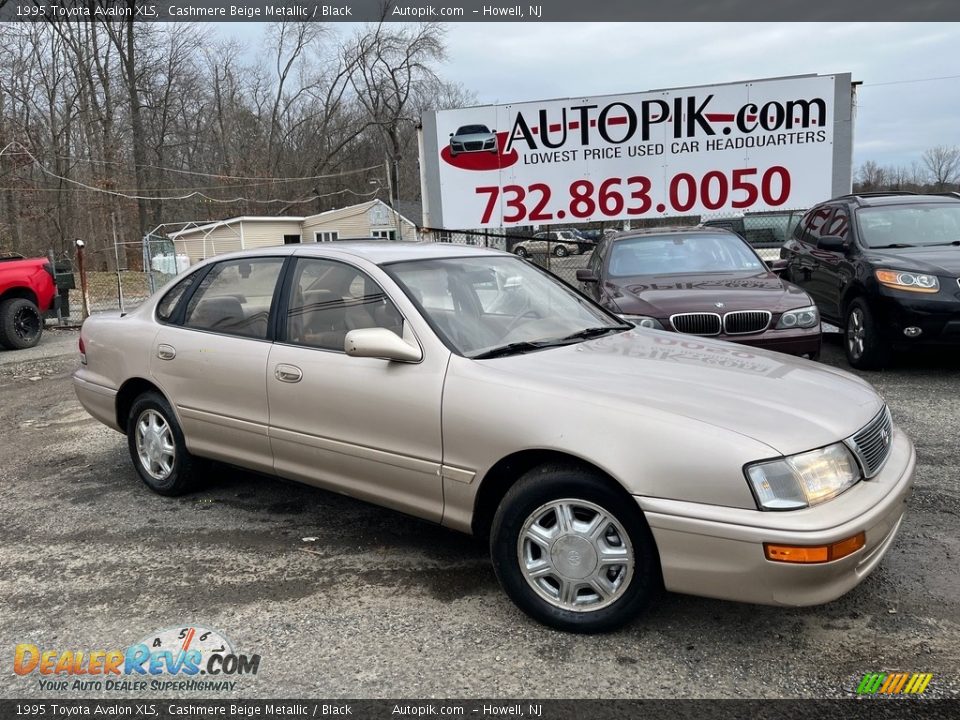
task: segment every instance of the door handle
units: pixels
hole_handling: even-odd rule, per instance
[[[301,369],[295,366],[287,364],[278,364],[275,369],[275,375],[276,379],[282,382],[293,383],[299,382],[302,378],[302,373]]]
[[[157,350],[157,357],[162,360],[170,360],[174,359],[176,355],[176,351],[174,347],[166,344],[159,344]]]

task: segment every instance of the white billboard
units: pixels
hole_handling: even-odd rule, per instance
[[[457,229],[576,223],[807,207],[849,189],[851,135],[849,74],[825,76],[806,76],[630,94],[477,107],[429,113],[422,119],[421,160],[426,227]]]

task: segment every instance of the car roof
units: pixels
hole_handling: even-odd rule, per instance
[[[490,256],[515,257],[510,254],[494,249],[448,243],[396,241],[356,241],[344,240],[329,242],[294,244],[279,246],[272,246],[223,254],[207,259],[213,261],[234,258],[294,255],[307,257],[314,256],[346,259],[351,258],[360,258],[379,265],[408,260],[424,260],[459,257]]]
[[[960,202],[960,197],[943,194],[918,194],[903,192],[889,193],[867,193],[859,194],[855,193],[841,196],[831,201],[850,200],[860,205],[869,207],[891,205],[930,204],[950,204]]]
[[[609,239],[611,243],[632,238],[662,235],[687,234],[688,235],[710,235],[725,234],[740,238],[737,234],[720,227],[678,226],[666,226],[654,228],[646,228],[621,232]]]

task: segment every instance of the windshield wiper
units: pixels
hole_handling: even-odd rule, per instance
[[[471,359],[487,359],[532,351],[571,344],[579,340],[595,337],[614,331],[625,331],[633,327],[625,325],[623,326],[612,326],[588,328],[561,338],[549,339],[538,341],[520,341],[493,348],[472,356]]]
[[[904,248],[908,248],[917,247],[916,245],[903,243],[895,243],[881,246],[869,246],[873,249],[887,249]]]
[[[493,348],[469,357],[472,359],[486,359],[499,357],[533,351],[549,346],[551,343],[524,341],[520,341]]]
[[[595,337],[615,331],[624,331],[629,329],[633,329],[633,325],[625,325],[621,326],[611,326],[587,328],[564,337],[554,342],[562,343]]]
[[[933,243],[925,245],[926,247],[935,246],[960,246],[960,239],[941,243]]]

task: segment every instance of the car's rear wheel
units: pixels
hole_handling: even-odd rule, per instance
[[[864,299],[858,298],[851,302],[847,309],[844,330],[844,344],[849,365],[859,369],[879,369],[890,361],[890,349],[884,342],[871,309]]]
[[[628,495],[610,486],[606,479],[582,469],[558,466],[537,468],[527,474],[506,494],[495,515],[491,535],[491,555],[496,574],[507,594],[526,614],[552,627],[575,632],[601,632],[617,628],[635,617],[661,586],[659,563],[653,538],[640,510]]]
[[[128,447],[134,465],[143,482],[156,493],[167,496],[177,496],[190,491],[195,487],[198,462],[187,450],[182,431],[167,400],[157,392],[148,392],[139,396],[131,407],[127,425]]]
[[[566,257],[569,253],[568,249],[563,245],[557,245],[554,249],[554,255],[557,257]]]
[[[521,245],[514,248],[514,254],[519,257],[524,258],[528,257],[529,253],[525,247]]]
[[[0,303],[0,346],[10,349],[23,349],[35,346],[39,343],[43,329],[43,317],[38,308],[32,301],[24,298],[11,298]]]

